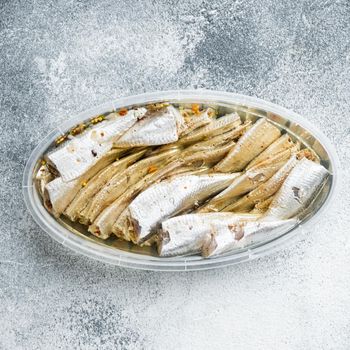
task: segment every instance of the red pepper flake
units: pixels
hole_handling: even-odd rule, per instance
[[[148,169],[148,173],[152,173],[158,170],[158,169],[155,165],[151,165]]]
[[[192,107],[191,108],[193,113],[197,115],[198,115],[202,112],[200,112],[200,108],[199,104],[192,104]]]
[[[100,236],[101,233],[99,229],[96,229],[94,232],[94,233],[96,236]]]
[[[125,116],[128,112],[129,111],[125,108],[123,108],[119,110],[118,113],[120,116]]]

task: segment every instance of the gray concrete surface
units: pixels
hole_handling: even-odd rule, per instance
[[[332,349],[350,349],[350,252],[349,184],[350,169],[350,4],[348,0],[332,1],[239,1],[225,0],[203,1],[69,1],[0,1],[1,160],[0,207],[0,349]],[[116,97],[149,91],[176,88],[202,88],[226,90],[257,96],[294,110],[316,124],[337,147],[343,168],[341,191],[333,206],[310,231],[301,236],[292,246],[267,257],[245,264],[212,271],[189,273],[161,273],[137,271],[108,266],[77,255],[50,239],[34,222],[26,210],[21,195],[21,176],[27,157],[43,135],[70,115]]]

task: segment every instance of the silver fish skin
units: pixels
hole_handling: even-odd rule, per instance
[[[140,120],[136,123],[124,134],[116,141],[114,143],[114,147],[134,147],[139,146],[162,145],[171,143],[176,141],[179,139],[179,135],[187,129],[183,118],[179,111],[172,106],[169,106],[156,112],[148,113]]]
[[[182,166],[184,164],[180,159],[175,161],[171,162],[154,172],[140,177],[138,181],[129,186],[123,186],[124,193],[102,211],[92,223],[88,230],[95,235],[102,239],[107,239],[112,233],[114,223],[116,223],[119,217],[137,195],[146,188],[166,177],[169,173]],[[127,240],[131,239],[123,235],[122,238]]]
[[[60,216],[70,202],[74,197],[81,187],[79,179],[70,181],[65,183],[60,176],[52,181],[46,184],[44,189],[43,198],[44,204],[48,211],[50,212],[57,218]]]
[[[241,176],[234,180],[230,186],[209,201],[206,206],[202,208],[202,211],[219,211],[237,200],[237,197],[254,189],[272,177],[288,160],[291,156],[291,148],[281,152],[268,159],[261,162],[244,172]]]
[[[280,130],[265,118],[261,118],[240,138],[236,144],[223,160],[216,165],[214,171],[225,172],[241,171],[246,165],[268,147],[273,142],[280,137]]]
[[[145,115],[147,110],[143,107],[135,110],[131,110],[123,117],[119,116],[115,113],[110,114],[105,121],[82,133],[66,143],[58,149],[50,153],[46,157],[48,162],[56,168],[65,183],[81,176],[113,147],[113,142],[117,139],[136,123],[138,119]]]
[[[56,217],[59,217],[71,202],[80,190],[84,184],[89,180],[96,174],[114,161],[119,152],[117,149],[113,149],[108,152],[102,157],[92,166],[89,169],[83,176],[71,181],[65,182],[62,177],[57,177],[52,181],[46,184],[44,190],[43,194],[44,204],[48,210]]]
[[[171,216],[176,214],[193,206],[196,202],[201,201],[227,187],[234,179],[238,175],[234,174],[211,174],[209,175],[184,175],[165,180],[151,186],[143,192],[139,194],[129,206],[129,215],[135,227],[136,239],[138,243],[141,243],[149,238],[160,223]]]
[[[252,207],[257,203],[268,198],[276,193],[282,185],[285,180],[291,171],[298,162],[298,156],[293,154],[287,162],[269,179],[250,192],[246,195],[229,205],[224,208],[225,211],[235,211],[240,212],[248,210]]]
[[[196,254],[200,252],[205,241],[210,238],[211,234],[217,225],[226,224],[226,225],[241,220],[255,220],[259,218],[260,215],[244,214],[223,213],[208,213],[188,214],[174,217],[162,222],[161,228],[158,233],[157,247],[159,255],[162,257],[168,257],[172,256]]]
[[[310,204],[317,195],[329,174],[326,168],[321,165],[307,159],[308,158],[302,158],[297,164],[290,173],[277,193],[274,199],[266,212],[265,217],[266,220],[273,220],[274,218],[287,219],[292,217],[298,214]]]
[[[212,122],[213,119],[215,119],[215,110],[211,108],[208,108],[202,112],[199,116],[197,115],[187,117],[183,117],[185,121],[185,125],[184,130],[181,134],[181,136],[184,136],[200,127],[204,126]]]
[[[243,248],[249,245],[255,244],[275,237],[287,231],[292,228],[298,223],[297,219],[267,221],[256,220],[258,221],[251,221],[239,219],[235,222],[231,222],[229,225],[222,223],[215,224],[215,229],[211,235],[206,237],[205,241],[202,248],[202,255],[205,257],[212,257],[220,255],[236,249]]]

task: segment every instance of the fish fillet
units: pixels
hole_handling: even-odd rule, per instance
[[[209,237],[216,225],[233,223],[240,219],[251,220],[255,220],[261,216],[257,215],[247,214],[219,213],[203,213],[199,214],[189,214],[173,217],[162,222],[161,228],[158,232],[157,248],[160,256],[165,257],[179,255],[186,255],[199,253],[205,241],[206,237]]]
[[[136,196],[142,191],[149,186],[167,176],[171,172],[178,167],[182,166],[184,164],[180,159],[167,165],[155,172],[147,175],[136,183],[131,186],[118,198],[111,204],[104,209],[98,216],[93,223],[89,227],[89,231],[98,237],[102,239],[106,239],[111,235],[113,226],[116,221],[125,209]]]
[[[105,186],[96,194],[91,203],[89,212],[87,214],[87,218],[89,222],[93,222],[98,215],[109,205],[114,201],[122,194],[126,191],[128,187],[136,183],[145,176],[146,176],[149,171],[150,167],[159,167],[166,162],[178,152],[178,150],[170,150],[160,154],[144,159],[131,166],[121,173],[117,174],[111,178]]]
[[[65,183],[81,176],[113,147],[113,142],[117,139],[136,123],[138,119],[144,116],[147,110],[143,107],[135,110],[130,110],[126,115],[122,117],[115,113],[109,114],[104,122],[96,125],[92,128],[87,130],[82,134],[75,137],[66,143],[60,148],[50,153],[46,157],[48,162],[56,168]]]
[[[59,217],[71,202],[82,187],[96,174],[114,161],[117,155],[119,155],[120,151],[116,149],[112,149],[103,156],[81,177],[77,179],[67,182],[63,181],[62,177],[59,177],[50,182],[46,184],[44,191],[44,202],[47,208],[55,217]]]
[[[229,185],[237,175],[235,174],[212,174],[210,175],[185,175],[166,180],[150,187],[140,194],[129,206],[129,212],[135,228],[136,240],[141,243],[150,237],[161,221],[184,210],[193,206],[195,202],[204,200],[209,196],[220,191]]]
[[[212,257],[220,255],[236,249],[242,248],[252,244],[256,244],[265,240],[271,239],[285,232],[295,226],[299,222],[295,219],[271,221],[250,221],[239,219],[228,224],[224,223],[218,223],[214,226],[210,235],[205,237],[205,241],[202,248],[202,255],[205,257]]]
[[[240,117],[236,113],[232,113],[219,118],[215,119],[209,124],[201,128],[195,130],[188,135],[180,139],[178,143],[185,144],[190,144],[195,142],[206,138],[210,136],[211,137],[221,134],[234,128],[240,125],[241,121]]]
[[[291,138],[288,134],[284,134],[269,146],[268,148],[255,158],[247,165],[246,169],[249,169],[254,166],[261,162],[271,158],[272,157],[273,157],[277,154],[288,149],[295,147],[295,145]],[[299,149],[300,145],[298,144],[297,144]]]
[[[298,161],[298,155],[292,155],[290,159],[267,181],[259,186],[255,189],[246,195],[230,205],[225,207],[224,211],[236,211],[238,212],[250,210],[255,204],[262,201],[275,194],[279,189],[293,168],[294,168]]]
[[[171,143],[177,141],[181,132],[186,129],[183,118],[178,110],[171,106],[165,108],[155,112],[148,113],[140,120],[136,123],[113,144],[117,147],[132,147],[139,146],[162,145]]]
[[[261,118],[240,138],[235,146],[221,162],[216,165],[214,169],[215,171],[226,172],[240,171],[253,159],[263,151],[280,136],[280,130],[264,118]]]
[[[265,215],[266,219],[274,218],[287,219],[292,217],[298,214],[310,204],[317,195],[329,174],[329,172],[321,165],[307,159],[308,158],[302,158],[297,164],[290,173],[276,195]]]
[[[85,187],[81,188],[79,192],[70,204],[65,210],[65,214],[70,220],[74,221],[78,219],[80,213],[88,204],[92,199],[111,178],[116,175],[120,173],[126,169],[131,165],[138,160],[148,151],[144,149],[123,158],[119,159],[107,167],[102,170],[89,181]]]
[[[286,163],[291,156],[292,149],[288,149],[265,160],[246,171],[242,175],[235,179],[229,187],[210,200],[199,212],[203,212],[220,211],[237,199],[237,197],[250,191],[256,188],[270,178]]]

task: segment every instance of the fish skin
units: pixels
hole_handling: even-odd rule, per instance
[[[205,237],[204,243],[202,247],[202,256],[207,258],[210,257],[214,257],[226,253],[235,249],[243,248],[247,246],[261,242],[268,239],[271,239],[285,232],[293,227],[298,223],[297,219],[266,221],[257,220],[255,221],[250,221],[242,219],[237,219],[236,221],[229,224],[219,222],[215,224],[212,233]]]
[[[56,168],[65,183],[80,177],[102,157],[113,148],[113,142],[117,139],[131,127],[148,111],[144,108],[140,108],[136,110],[130,110],[124,117],[118,116],[115,112],[106,117],[106,120],[88,129],[80,135],[65,143],[58,149],[46,155],[46,160]]]
[[[261,162],[271,158],[272,157],[279,153],[289,149],[295,147],[295,145],[291,138],[288,134],[284,134],[275,141],[261,153],[255,158],[247,165],[246,170],[250,169],[251,168]],[[301,144],[297,144],[299,150]]]
[[[199,212],[205,212],[220,211],[232,203],[236,201],[238,197],[256,188],[269,179],[286,163],[291,156],[293,148],[291,148],[276,154],[272,157],[257,164],[243,173],[240,177],[236,178],[230,186],[209,201],[206,205],[201,208]]]
[[[127,207],[119,217],[118,217],[113,226],[112,231],[117,237],[128,241],[132,241],[133,243],[137,244],[135,236],[135,231],[130,219],[129,214],[128,208]],[[172,177],[186,174],[187,175],[196,175],[208,173],[209,169],[208,167],[192,168],[193,167],[188,168],[181,166],[183,167],[174,167],[174,170],[167,173],[162,179],[166,179]],[[168,165],[171,166],[175,164],[171,163]]]
[[[215,225],[235,222],[240,219],[255,220],[260,217],[260,215],[224,213],[209,213],[189,214],[173,217],[162,222],[161,228],[158,232],[157,248],[159,256],[164,257],[169,257],[171,256],[196,254],[200,252],[206,237],[209,237]]]
[[[269,179],[264,183],[259,186],[237,201],[224,208],[225,211],[243,211],[250,210],[256,203],[264,200],[273,195],[278,191],[289,174],[294,167],[298,162],[298,155],[293,154],[289,160]]]
[[[91,223],[92,223],[101,212],[126,191],[128,187],[136,183],[146,175],[150,166],[160,166],[168,162],[170,158],[179,153],[177,149],[164,152],[151,157],[146,158],[134,164],[121,173],[114,176],[107,183],[96,195],[92,200],[86,219]]]
[[[62,214],[66,207],[74,197],[81,187],[79,180],[73,180],[68,182],[64,182],[60,176],[52,181],[45,185],[43,196],[44,204],[47,210],[53,214],[57,218]]]
[[[189,134],[181,138],[179,141],[180,144],[185,144],[187,145],[203,139],[210,136],[211,137],[216,136],[232,129],[236,127],[241,124],[241,120],[237,113],[231,113],[219,118],[215,119],[209,124],[195,130]]]
[[[215,113],[214,109],[210,108],[208,108],[202,112],[199,116],[196,115],[188,117],[184,117],[186,126],[186,128],[181,134],[182,137],[201,127],[202,127],[211,123],[214,118]]]
[[[107,167],[103,169],[98,173],[88,182],[86,186],[80,189],[80,190],[69,205],[65,210],[64,214],[72,221],[76,221],[79,217],[80,212],[87,206],[89,202],[93,197],[111,178],[117,174],[122,172],[138,160],[145,154],[147,150],[143,149],[123,158],[119,159]]]
[[[290,173],[279,190],[264,216],[268,220],[273,220],[274,218],[287,219],[299,214],[302,210],[307,208],[307,207],[317,195],[329,174],[326,168],[321,165],[307,159],[308,158],[302,158],[297,164]]]
[[[148,113],[128,130],[117,140],[114,142],[114,146],[119,147],[133,147],[157,145],[169,144],[178,140],[179,136],[186,128],[183,118],[177,109],[172,106],[167,107],[155,112]]]
[[[63,181],[62,177],[58,177],[45,185],[44,194],[43,193],[44,202],[46,207],[55,217],[59,217],[71,202],[82,187],[82,183],[88,182],[92,177],[104,168],[113,162],[120,151],[116,149],[112,149],[103,156],[81,177],[77,179],[67,182]]]
[[[93,234],[102,239],[106,239],[112,234],[113,226],[116,221],[133,199],[142,191],[146,188],[165,177],[171,172],[178,167],[180,167],[184,164],[181,160],[177,160],[166,165],[162,168],[155,172],[147,175],[131,186],[118,198],[101,212],[90,226],[88,230]]]
[[[245,168],[246,165],[263,151],[281,135],[280,130],[264,118],[261,118],[240,138],[233,149],[228,154],[225,158],[214,167],[214,171],[223,172],[231,172],[240,171]]]
[[[233,180],[237,174],[211,174],[209,175],[186,175],[177,177],[160,182],[150,187],[136,197],[133,202],[129,205],[129,210],[130,216],[135,227],[136,239],[138,243],[141,243],[149,238],[158,224],[163,220],[184,210],[193,206],[196,201],[201,201],[205,199],[209,196],[227,187]]]

